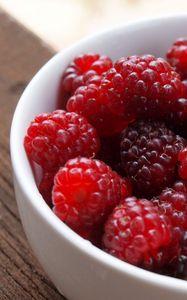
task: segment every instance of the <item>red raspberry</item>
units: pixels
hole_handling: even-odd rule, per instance
[[[61,110],[57,110],[51,113],[44,113],[38,116],[31,122],[24,140],[24,145],[27,153],[30,159],[41,165],[44,170],[49,170],[63,166],[68,159],[73,158],[79,155],[83,155],[87,157],[94,157],[99,149],[99,140],[95,129],[89,124],[85,118],[75,113],[71,113]]]
[[[180,163],[178,173],[179,171],[179,174],[180,178],[185,179],[187,179],[187,148],[184,148],[179,154],[178,159]]]
[[[181,232],[187,230],[187,182],[185,181],[176,181],[173,186],[172,188],[168,188],[164,189],[158,198],[152,200],[155,205],[159,206],[160,210],[169,218],[172,224],[172,226],[178,228],[179,231],[180,229],[180,233],[182,236]]]
[[[121,143],[121,155],[122,165],[128,178],[130,179],[137,194],[145,197],[152,198],[152,196],[157,195],[164,188],[173,184],[177,176],[177,168],[178,154],[186,145],[186,140],[175,134],[162,123],[157,121],[147,122],[142,121],[133,124],[123,131]]]
[[[100,80],[100,76],[105,72],[112,67],[112,61],[109,57],[90,53],[92,54],[88,54],[80,55],[74,58],[74,59],[69,65],[66,69],[63,75],[61,85],[61,89],[66,92],[68,92],[71,96],[75,90],[80,86],[84,86],[88,81],[89,83],[91,79],[94,75],[94,80]]]
[[[57,173],[57,170],[50,170],[52,171],[48,172],[47,171],[43,173],[42,178],[38,187],[39,191],[46,202],[50,207],[52,204],[52,189],[53,187],[55,174]]]
[[[121,132],[122,129],[126,127],[131,120],[129,119],[125,119],[121,117],[115,115],[104,105],[100,103],[99,96],[99,84],[88,84],[77,89],[74,95],[68,100],[67,105],[67,110],[72,112],[76,112],[86,117],[89,121],[97,130],[100,136],[110,136]]]
[[[125,116],[134,114],[139,118],[161,118],[164,114],[176,109],[175,104],[176,100],[183,96],[185,88],[183,83],[181,82],[180,77],[164,59],[155,57],[151,55],[136,56],[138,55],[125,58],[121,58],[115,62],[114,67],[109,70],[103,78],[101,84],[100,92],[102,100],[111,111],[116,114]]]
[[[156,207],[149,201],[145,199],[138,199],[134,197],[124,199],[119,206],[115,208],[112,214],[105,225],[105,230],[103,240],[104,250],[117,257],[127,262],[150,270],[154,270],[166,264],[171,258],[168,248],[172,240],[172,232],[170,223],[167,217],[160,213],[157,207]]]
[[[187,266],[185,257],[187,257],[187,181],[176,181],[172,188],[168,188],[164,189],[158,198],[152,200],[153,204],[156,205],[163,214],[168,217],[172,225],[173,235],[172,250],[175,251],[179,250],[177,255],[175,259],[170,262],[166,267],[165,271],[170,275],[175,276],[180,276],[186,272],[187,272]],[[180,249],[178,248],[180,244]]]
[[[180,38],[178,39],[177,39],[167,53],[167,59],[168,61],[175,70],[180,74],[183,79],[186,79],[187,77],[187,38]]]
[[[60,169],[55,177],[55,181],[52,194],[55,214],[70,227],[78,233],[87,238],[100,226],[103,224],[108,215],[124,196],[130,194],[129,187],[121,177],[102,161],[79,157],[68,161],[65,166]]]

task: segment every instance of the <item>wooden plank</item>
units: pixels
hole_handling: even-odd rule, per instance
[[[24,88],[37,71],[55,52],[46,45],[38,38],[0,10],[0,121],[0,216],[0,300],[27,300],[31,299],[36,300],[55,300],[66,299],[61,296],[42,270],[34,256],[28,244],[22,228],[15,200],[12,181],[12,173],[9,154],[9,134],[12,116],[18,100]]]

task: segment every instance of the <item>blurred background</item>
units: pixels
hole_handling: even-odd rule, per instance
[[[143,17],[163,15],[163,14],[182,13],[187,13],[187,0],[0,0],[0,6],[10,14],[17,19],[28,28],[35,33],[56,50],[59,50],[87,35],[94,32],[104,29],[113,25]]]

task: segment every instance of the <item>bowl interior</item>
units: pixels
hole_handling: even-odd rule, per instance
[[[136,54],[151,54],[164,57],[167,50],[175,39],[183,36],[187,36],[187,16],[177,16],[173,17],[169,17],[159,18],[151,20],[144,20],[119,26],[83,40],[58,54],[43,67],[32,80],[21,97],[14,116],[11,133],[11,155],[14,172],[21,186],[24,190],[28,198],[42,216],[49,219],[50,225],[58,228],[62,235],[66,234],[69,239],[74,235],[72,241],[77,247],[81,247],[85,252],[89,252],[89,255],[98,256],[94,259],[101,259],[124,272],[131,270],[137,276],[141,276],[147,272],[136,268],[135,268],[119,261],[116,263],[117,259],[110,256],[97,249],[91,245],[84,244],[81,238],[66,228],[53,214],[42,199],[36,187],[32,171],[23,147],[23,139],[30,121],[39,113],[51,111],[57,108],[57,95],[60,77],[64,69],[74,56],[82,53],[93,52],[108,55],[114,59],[124,56]],[[182,281],[173,279],[167,279],[172,281],[172,285],[176,287],[184,287],[187,291],[186,283]],[[152,274],[153,281],[159,280],[159,275]],[[165,282],[161,278],[160,282]]]

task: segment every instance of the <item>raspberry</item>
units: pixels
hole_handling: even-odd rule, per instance
[[[131,119],[124,119],[123,117],[114,115],[106,106],[100,103],[99,97],[99,84],[94,83],[78,88],[73,96],[68,100],[67,105],[67,110],[72,112],[76,112],[86,117],[89,121],[97,130],[100,136],[110,136],[121,132],[121,130],[127,126]]]
[[[43,173],[42,178],[38,187],[39,191],[46,202],[50,207],[52,204],[52,190],[54,182],[54,177],[57,172],[57,170],[50,170],[52,171],[48,172],[47,171]]]
[[[57,110],[51,113],[44,113],[38,116],[31,122],[24,140],[24,145],[29,158],[42,166],[42,169],[49,170],[63,166],[68,159],[73,158],[79,155],[83,155],[87,157],[94,157],[99,149],[99,140],[95,129],[89,124],[85,118],[75,113],[71,113],[61,110]]]
[[[182,238],[181,243],[181,251],[180,255],[177,256],[168,264],[161,270],[161,273],[167,275],[174,277],[185,279],[187,279],[187,231],[185,231]]]
[[[149,201],[145,199],[138,199],[134,197],[129,197],[122,201],[120,205],[116,207],[106,223],[103,239],[104,250],[113,255],[129,263],[151,270],[156,270],[170,261],[171,257],[170,252],[168,251],[172,238],[172,232],[170,223],[166,216],[160,213],[157,207],[156,207]]]
[[[80,86],[83,86],[88,82],[94,77],[94,80],[100,80],[100,76],[105,72],[112,67],[112,61],[109,57],[90,53],[92,54],[88,54],[80,55],[74,58],[74,59],[69,65],[66,69],[63,75],[61,85],[61,89],[67,93],[71,94],[72,95],[75,90]]]
[[[133,124],[123,131],[121,143],[121,155],[122,165],[127,176],[131,181],[136,193],[141,196],[151,198],[159,193],[164,188],[173,184],[177,176],[177,168],[178,154],[186,145],[186,140],[175,134],[162,123],[157,121],[149,121],[147,122],[141,121]]]
[[[166,56],[168,61],[175,70],[175,71],[179,73],[183,79],[186,79],[187,77],[187,38],[180,38],[176,40],[172,46],[168,51]]]
[[[183,275],[186,276],[187,274],[187,266],[186,262],[187,254],[187,181],[176,181],[172,188],[168,188],[164,189],[158,198],[152,199],[153,204],[156,205],[163,214],[168,217],[172,225],[173,237],[172,246],[172,250],[176,253],[176,257],[167,264],[166,268],[162,272],[172,276],[178,277]],[[178,247],[178,254],[177,252]]]
[[[123,197],[130,194],[129,187],[121,177],[102,161],[79,157],[68,161],[58,172],[55,178],[52,196],[54,207],[54,211],[57,216],[69,226],[78,233],[87,238],[104,223],[107,216]]]
[[[129,116],[136,116],[136,118],[162,118],[167,113],[176,110],[175,103],[177,99],[183,96],[185,88],[183,83],[181,82],[180,77],[164,59],[155,57],[151,55],[136,56],[138,55],[125,58],[121,58],[115,62],[114,67],[109,70],[103,78],[101,82],[100,94],[102,95],[102,100],[112,112],[118,115]]]
[[[187,148],[185,148],[181,151],[180,152],[178,158],[178,159],[180,163],[179,170],[178,170],[180,178],[185,179],[187,179]]]
[[[171,222],[173,227],[180,236],[183,236],[183,232],[187,230],[187,182],[185,181],[176,181],[173,186],[172,188],[168,188],[164,189],[158,198],[152,200],[155,205],[159,206],[160,210],[169,218]]]

